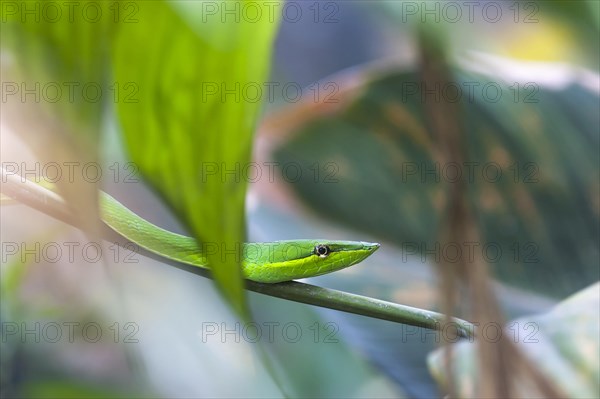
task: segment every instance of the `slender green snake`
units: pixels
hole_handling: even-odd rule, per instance
[[[246,279],[262,283],[275,283],[316,276],[333,272],[357,264],[369,256],[379,248],[379,244],[355,241],[337,241],[309,239],[254,243],[243,243],[240,249],[242,273]],[[219,250],[218,245],[204,244],[200,246],[194,238],[167,231],[151,223],[134,213],[107,193],[100,191],[100,208],[102,220],[113,230],[133,243],[149,251],[162,257],[202,268],[208,269],[207,253]],[[45,184],[40,184],[43,188],[51,189]]]
[[[298,240],[256,244],[250,243],[244,244],[242,264],[243,272],[248,281],[246,288],[252,291],[279,298],[431,329],[440,329],[446,319],[444,315],[437,313],[298,282],[289,282],[282,284],[268,284],[329,273],[358,263],[366,258],[378,248],[379,244],[362,242],[317,240]],[[182,263],[199,269],[197,273],[206,277],[207,262],[202,249],[194,239],[164,230],[136,215],[109,195],[102,192],[100,200],[102,217],[107,230],[105,238],[119,240],[123,238],[142,247],[146,256],[176,265]],[[0,165],[1,186],[0,205],[21,203],[66,223],[78,226],[64,200],[44,181],[39,184],[26,180],[16,174],[8,172]],[[467,321],[453,318],[459,327],[458,336],[472,337],[476,328]]]
[[[316,276],[336,271],[359,263],[379,248],[379,244],[353,241],[334,241],[309,239],[310,240],[293,240],[258,243],[244,243],[241,248],[242,258],[241,264],[243,275],[249,280],[265,283],[274,283]],[[134,213],[108,194],[101,192],[101,217],[109,227],[132,242],[160,256],[202,268],[208,268],[206,256],[207,251],[218,250],[217,246],[207,244],[199,246],[194,238],[177,234],[163,229],[147,221]]]

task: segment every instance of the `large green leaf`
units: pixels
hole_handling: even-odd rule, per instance
[[[263,83],[270,63],[270,47],[278,21],[265,15],[257,21],[241,18],[221,18],[221,14],[208,15],[204,2],[174,2],[153,1],[139,3],[138,23],[124,26],[116,40],[115,55],[115,72],[117,81],[135,81],[139,89],[139,103],[119,103],[118,111],[129,154],[147,181],[165,200],[199,242],[215,250],[208,251],[208,258],[215,280],[239,313],[245,310],[242,278],[239,266],[240,245],[245,239],[244,203],[246,184],[235,170],[250,161],[252,138],[260,104],[243,96],[242,87]],[[229,8],[244,6],[243,2],[227,2]],[[225,90],[230,90],[235,94],[225,94]]]
[[[502,333],[507,335],[544,375],[558,387],[568,398],[594,398],[600,396],[600,359],[598,355],[600,350],[598,339],[600,322],[600,284],[596,283],[563,301],[547,314],[522,318],[509,322]],[[478,368],[475,355],[476,345],[468,342],[463,342],[455,345],[452,366],[454,370],[457,391],[460,397],[468,398],[473,397],[478,378]],[[447,384],[445,369],[444,349],[438,349],[428,357],[429,369],[441,385]],[[485,339],[496,340],[498,330],[494,327],[482,326],[482,333]],[[519,386],[519,397],[532,397],[535,393],[530,391],[527,382]]]
[[[598,279],[598,185],[599,176],[597,147],[600,140],[597,113],[598,94],[575,82],[556,91],[537,83],[509,85],[499,78],[457,70],[453,85],[460,88],[470,166],[439,162],[423,110],[424,101],[436,101],[435,93],[441,96],[441,89],[425,95],[418,74],[398,71],[372,77],[358,92],[358,96],[345,99],[349,105],[326,115],[310,115],[304,123],[293,129],[293,138],[278,149],[276,159],[280,165],[300,164],[303,172],[298,178],[286,176],[300,196],[322,215],[369,232],[398,245],[419,259],[429,253],[429,259],[435,261],[444,256],[456,256],[451,248],[442,248],[435,239],[445,204],[447,183],[455,179],[457,170],[468,181],[469,197],[483,236],[475,249],[484,252],[498,278],[511,284],[558,297],[570,294]],[[457,241],[463,258],[468,257],[469,246]],[[493,86],[499,89],[503,96],[496,101]],[[491,88],[487,97],[482,89],[487,85]],[[469,85],[474,89],[471,100],[468,93]],[[452,87],[444,95],[453,96]],[[320,175],[315,174],[315,167],[320,167]]]

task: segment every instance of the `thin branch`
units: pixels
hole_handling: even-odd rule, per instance
[[[274,284],[259,283],[247,280],[245,285],[247,290],[270,296],[288,300],[389,321],[434,330],[439,330],[444,327],[445,318],[443,314],[331,289],[293,281]],[[75,227],[78,227],[65,202],[59,195],[18,175],[9,173],[1,167],[2,193],[28,206]],[[167,259],[139,247],[139,253],[144,256],[206,278],[212,278],[209,270]],[[470,338],[474,336],[475,328],[472,323],[453,317],[454,327],[458,336],[465,338]],[[113,230],[102,221],[104,239],[122,246],[131,245],[130,241]]]

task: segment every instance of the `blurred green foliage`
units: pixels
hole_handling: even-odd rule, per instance
[[[84,164],[98,160],[97,145],[108,95],[107,68],[112,37],[116,25],[109,17],[92,22],[82,13],[72,12],[56,20],[51,12],[42,18],[42,7],[49,6],[54,10],[66,5],[59,2],[5,2],[2,6],[2,35],[1,46],[3,54],[2,71],[3,100],[1,118],[4,125],[18,134],[35,153],[40,162],[47,163],[54,162],[60,164],[67,162]],[[72,179],[59,179],[57,185],[84,229],[90,234],[97,236],[97,212],[94,206],[96,199],[96,185],[84,180],[78,173]],[[85,0],[77,4],[83,8],[90,6],[101,14],[109,15],[110,3]]]
[[[468,182],[470,203],[476,214],[482,234],[482,242],[471,245],[457,241],[459,255],[465,261],[471,251],[482,251],[499,279],[514,285],[558,297],[567,295],[598,279],[599,235],[597,148],[599,144],[597,111],[598,95],[575,83],[558,91],[536,84],[507,85],[502,79],[456,70],[451,88],[427,88],[417,74],[398,72],[373,77],[348,107],[337,113],[311,118],[295,131],[295,136],[277,151],[276,158],[283,165],[296,162],[306,171],[320,167],[318,180],[313,173],[303,173],[292,188],[320,214],[397,244],[409,255],[420,256],[429,252],[431,261],[458,256],[455,248],[438,248],[437,233],[444,209],[448,184],[460,178]],[[468,164],[458,165],[439,161],[424,113],[424,101],[441,101],[443,96],[455,96],[459,95],[467,141]]]

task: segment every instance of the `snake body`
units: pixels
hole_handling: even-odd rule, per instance
[[[243,274],[246,279],[263,283],[274,283],[316,276],[336,271],[357,264],[369,256],[378,248],[380,244],[357,241],[338,241],[310,239],[306,240],[294,240],[241,244],[241,265]],[[102,218],[109,227],[132,242],[147,250],[163,257],[202,268],[209,268],[206,255],[213,251],[221,250],[217,244],[207,243],[200,246],[194,238],[167,231],[151,223],[134,213],[111,196],[102,192],[100,201]]]

